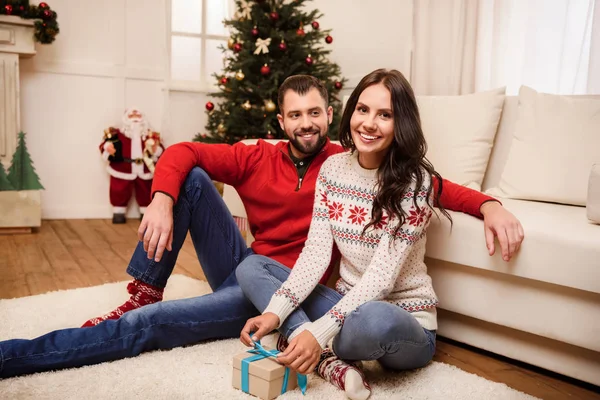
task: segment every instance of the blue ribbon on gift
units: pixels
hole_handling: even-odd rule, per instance
[[[275,358],[280,351],[276,350],[267,350],[263,348],[259,341],[254,343],[255,348],[247,352],[255,355],[244,359],[241,366],[241,375],[242,379],[241,386],[243,392],[249,393],[249,366],[251,362],[257,361],[262,359],[271,357]],[[298,385],[303,395],[305,394],[307,386],[307,379],[306,375],[300,374],[298,372],[297,377]],[[289,369],[287,366],[285,370],[281,393],[284,394],[287,390],[289,375]]]

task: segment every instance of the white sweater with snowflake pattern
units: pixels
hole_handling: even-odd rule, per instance
[[[425,329],[437,330],[436,306],[438,302],[424,262],[426,238],[425,234],[432,212],[427,203],[427,192],[432,181],[428,178],[419,189],[414,182],[401,201],[407,217],[399,231],[392,237],[399,221],[396,217],[389,221],[385,212],[382,221],[374,229],[370,228],[361,236],[364,227],[370,221],[375,189],[377,170],[366,170],[359,165],[356,152],[333,155],[322,166],[317,180],[312,220],[305,245],[289,277],[276,292],[264,312],[271,312],[279,316],[280,324],[306,299],[316,286],[329,264],[334,241],[341,253],[340,278],[336,284],[336,290],[345,296],[320,319],[299,328],[309,330],[323,347],[339,332],[347,315],[368,301],[387,301],[412,313]],[[412,198],[417,190],[418,210]]]

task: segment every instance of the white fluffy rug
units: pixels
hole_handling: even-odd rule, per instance
[[[249,399],[253,398],[231,387],[232,356],[245,348],[236,338],[205,343],[185,348],[147,353],[138,357],[82,368],[36,374],[22,377],[0,380],[0,398],[5,399],[236,399]],[[126,282],[94,287],[48,293],[41,295],[9,300],[0,300],[0,341],[12,338],[32,338],[54,329],[78,326],[88,318],[111,309],[129,297],[125,289]],[[375,363],[367,363],[367,373],[373,388],[371,399],[487,399],[535,399],[501,384],[495,383],[446,364],[434,362],[424,369],[403,373],[383,373]],[[164,299],[172,299],[196,296],[211,291],[206,283],[180,275],[174,275],[170,280]],[[316,376],[310,376],[308,391],[305,397],[297,390],[285,394],[281,399],[345,399],[344,394]]]

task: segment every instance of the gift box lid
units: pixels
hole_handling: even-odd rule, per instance
[[[285,367],[277,362],[271,357],[266,358],[250,362],[248,370],[249,374],[265,380],[270,381],[277,379],[283,376],[285,372]],[[234,356],[233,361],[233,368],[242,370],[241,369],[242,360],[255,356],[256,355],[248,352],[244,352]],[[272,350],[267,348],[266,348],[268,350]]]

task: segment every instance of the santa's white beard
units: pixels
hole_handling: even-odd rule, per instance
[[[124,127],[124,134],[128,137],[132,139],[134,139],[141,138],[144,133],[145,133],[146,129],[145,123],[141,122],[132,122]]]

